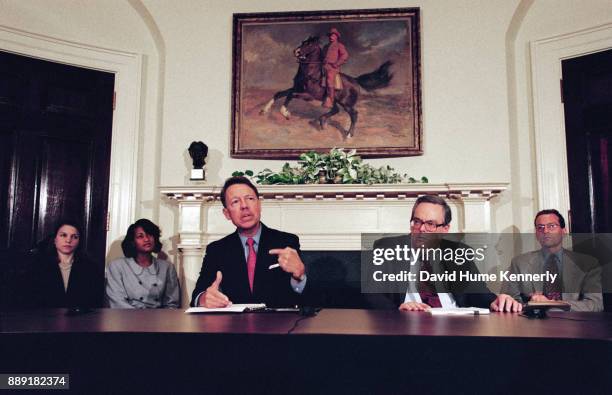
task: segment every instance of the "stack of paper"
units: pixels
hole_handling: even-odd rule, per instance
[[[233,304],[230,306],[222,308],[215,308],[195,307],[191,307],[184,312],[188,314],[199,313],[239,313],[253,311],[261,310],[265,309],[266,305],[262,303],[260,304]]]
[[[484,315],[490,313],[489,309],[484,308],[470,307],[464,307],[460,308],[433,308],[429,310],[430,314],[434,315]]]

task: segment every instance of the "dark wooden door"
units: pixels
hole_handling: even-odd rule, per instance
[[[586,233],[612,233],[612,49],[594,54],[562,61],[563,79],[563,93],[565,114],[567,150],[570,193],[572,231]]]
[[[606,311],[612,311],[612,247],[610,243],[612,230],[612,49],[594,54],[562,61],[563,81],[563,90],[565,117],[572,232],[574,233],[574,249],[595,256],[602,265],[602,282],[604,294],[604,306]],[[585,240],[579,233],[590,233],[595,237]]]
[[[105,255],[106,225],[114,85],[114,74],[86,69],[0,52],[0,248],[26,250],[51,233],[56,222],[62,218],[75,219],[83,224],[86,234],[81,241],[89,254],[103,265]]]

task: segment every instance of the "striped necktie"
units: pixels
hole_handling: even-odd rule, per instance
[[[423,303],[427,304],[432,307],[442,307],[439,296],[436,290],[434,282],[429,280],[427,281],[422,281],[418,283],[418,291],[420,296]],[[432,267],[429,261],[423,261],[421,267],[421,272],[427,272],[430,274],[433,272]]]
[[[562,300],[562,290],[558,267],[558,257],[554,254],[550,254],[544,265],[544,271],[549,273],[549,275],[557,274],[555,281],[550,281],[546,280],[544,284],[543,290],[544,295],[549,299],[554,300]]]

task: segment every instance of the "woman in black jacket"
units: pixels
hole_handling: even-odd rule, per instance
[[[72,221],[62,221],[56,226],[54,234],[38,245],[38,249],[34,256],[33,269],[31,279],[32,283],[31,300],[35,307],[53,307],[86,308],[101,307],[103,302],[104,288],[104,274],[103,267],[89,259],[83,251],[80,241],[82,236],[81,226]]]

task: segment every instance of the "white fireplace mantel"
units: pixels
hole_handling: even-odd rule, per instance
[[[298,234],[302,250],[360,250],[362,233],[408,233],[411,210],[416,197],[427,194],[437,195],[447,199],[453,215],[450,232],[491,232],[490,200],[505,190],[508,183],[472,183],[450,184],[400,184],[354,185],[319,184],[311,185],[280,185],[258,186],[262,201],[262,221],[271,227]],[[202,256],[206,245],[234,231],[235,227],[223,216],[219,193],[222,186],[191,186],[161,187],[160,191],[169,203],[178,205],[178,220],[179,248],[186,287],[188,291],[192,289],[200,269]]]

